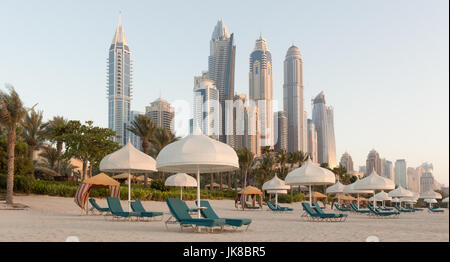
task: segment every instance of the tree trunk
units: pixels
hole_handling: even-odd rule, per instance
[[[31,176],[34,177],[34,167],[33,156],[35,145],[36,144],[29,144],[28,147],[29,145],[29,150],[28,155],[29,153],[29,158],[32,162],[31,171]]]
[[[222,186],[223,182],[223,173],[218,173],[218,174],[220,178],[220,191],[224,190],[223,189],[223,184]]]
[[[238,181],[238,174],[237,176],[238,171],[235,171],[234,174],[234,187],[236,191],[237,189],[238,183],[237,179]]]
[[[148,186],[148,180],[147,182],[148,178],[148,173],[144,173],[144,188],[147,188]]]
[[[8,166],[7,183],[6,200],[6,204],[13,204],[13,197],[14,175],[14,157],[15,153],[16,133],[16,128],[15,126],[9,130],[8,135]]]
[[[214,173],[211,173],[210,176],[210,189],[212,192],[213,188],[214,178]]]
[[[58,157],[57,172],[59,176],[61,173],[61,161],[60,157],[61,159],[62,147],[62,142],[57,142],[57,149]]]
[[[87,175],[87,160],[83,160],[82,163],[82,181],[84,181],[86,179]]]
[[[93,166],[91,165],[89,165],[89,177],[92,177],[93,171]]]
[[[228,172],[228,185],[230,191],[232,189],[231,180],[231,172]]]
[[[245,189],[247,184],[247,168],[245,168],[244,172],[243,189]]]

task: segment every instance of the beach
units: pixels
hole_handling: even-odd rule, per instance
[[[166,202],[142,201],[143,206],[150,211],[159,211],[164,212],[163,221],[142,222],[128,221],[112,221],[111,216],[89,215],[81,215],[81,210],[74,202],[73,198],[54,197],[40,195],[14,196],[14,201],[30,207],[24,210],[0,210],[0,242],[42,241],[57,242],[65,241],[70,236],[75,236],[82,242],[96,241],[103,242],[141,241],[150,242],[193,242],[202,241],[245,242],[249,241],[258,242],[364,242],[370,236],[375,236],[382,242],[449,242],[449,213],[446,207],[444,214],[430,214],[426,210],[409,214],[402,213],[398,219],[379,219],[351,213],[345,222],[307,222],[300,217],[302,210],[300,203],[286,204],[280,205],[294,208],[294,212],[274,213],[264,206],[262,211],[243,211],[236,209],[232,200],[210,200],[211,205],[220,217],[235,218],[252,218],[252,223],[247,231],[232,231],[208,233],[204,232],[198,233],[187,227],[182,233],[178,224],[169,224],[167,231],[164,222],[170,215]],[[107,206],[106,199],[97,199],[97,203],[103,207]],[[194,201],[186,201],[190,207],[194,207]],[[120,201],[125,210],[127,206],[126,201]],[[338,212],[326,208],[325,212]]]

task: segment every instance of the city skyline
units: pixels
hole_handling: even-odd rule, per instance
[[[448,3],[439,3],[434,8],[415,2],[402,2],[411,14],[406,17],[409,24],[393,18],[393,14],[380,7],[355,3],[356,9],[380,8],[395,29],[387,30],[387,25],[372,17],[365,19],[351,12],[363,25],[342,22],[357,32],[359,38],[352,38],[351,34],[334,42],[324,42],[317,34],[329,32],[335,38],[337,34],[324,27],[325,21],[314,26],[310,24],[325,18],[322,12],[320,18],[309,17],[296,21],[295,32],[284,32],[282,37],[275,31],[283,26],[290,26],[285,20],[277,23],[273,20],[256,25],[246,27],[238,18],[239,14],[230,15],[230,9],[209,15],[203,24],[193,19],[190,25],[183,28],[185,36],[196,33],[193,39],[184,39],[182,49],[175,58],[192,62],[189,81],[171,75],[169,67],[159,72],[161,58],[153,52],[146,52],[146,48],[161,48],[157,42],[142,41],[144,16],[137,9],[116,5],[111,6],[103,17],[97,17],[98,13],[86,11],[85,22],[77,24],[78,16],[65,13],[67,17],[62,24],[67,25],[70,30],[60,31],[50,25],[54,16],[40,16],[38,24],[60,39],[49,37],[54,44],[62,46],[49,52],[38,43],[40,52],[31,53],[22,45],[27,41],[19,41],[27,31],[11,14],[27,20],[15,11],[15,6],[6,1],[1,3],[2,10],[8,10],[4,24],[11,24],[11,42],[20,44],[16,47],[5,44],[10,52],[1,56],[4,63],[0,63],[0,81],[13,84],[18,92],[23,93],[24,101],[29,106],[39,101],[38,109],[43,109],[46,120],[55,115],[63,115],[69,119],[94,120],[94,124],[106,127],[107,123],[104,95],[104,67],[106,43],[117,24],[118,9],[124,13],[124,22],[131,45],[135,62],[133,75],[135,96],[131,109],[140,111],[160,94],[170,102],[192,93],[192,76],[204,67],[208,49],[203,42],[208,42],[212,25],[222,18],[236,35],[236,93],[248,93],[248,57],[254,40],[261,30],[270,43],[273,56],[274,86],[274,97],[278,102],[278,109],[282,109],[282,78],[284,53],[293,42],[300,48],[305,64],[305,103],[323,89],[327,95],[327,102],[335,107],[336,156],[340,156],[345,150],[351,154],[356,166],[363,164],[369,150],[375,147],[387,160],[405,159],[415,167],[426,161],[435,163],[434,175],[442,183],[448,184],[448,77],[448,49],[442,47],[448,46],[448,24],[444,24],[440,10],[448,10]],[[81,30],[89,40],[91,50],[83,54],[84,62],[66,54],[68,50],[75,50],[80,44],[78,39],[72,39],[67,32]],[[439,14],[425,25],[417,26],[412,18],[420,11]],[[72,99],[76,101],[57,101],[55,88],[70,91],[72,86],[76,86]],[[389,36],[383,40],[378,40],[378,49],[372,55],[369,42],[371,38],[362,31],[369,26],[374,37]],[[158,41],[169,43],[167,48],[172,50],[174,42],[163,27],[152,31],[157,33]],[[403,45],[422,33],[433,40],[420,39],[422,44],[415,44],[416,52]],[[20,66],[22,61],[21,55],[31,58],[23,73]],[[316,11],[324,6],[300,3],[306,9]],[[179,57],[195,45],[201,46],[201,50]],[[355,67],[344,61],[344,66],[336,70],[336,61],[342,62],[345,56]],[[419,111],[414,107],[427,101],[434,101]],[[406,28],[400,36],[393,36],[393,32],[402,26]],[[33,19],[38,19],[27,7],[23,12]],[[321,30],[316,34],[307,31],[307,27]],[[51,73],[42,71],[37,67],[52,68]],[[371,76],[375,77],[369,83],[361,80]],[[305,105],[305,109],[311,117],[312,108]],[[371,115],[371,119],[362,119],[361,114]],[[99,3],[94,3],[93,10],[99,10]],[[37,34],[43,29],[31,28],[37,30],[29,35]],[[23,77],[24,73],[30,76],[31,82]],[[60,100],[64,100],[66,92],[62,91]],[[364,57],[369,63],[359,60],[358,56]],[[88,97],[76,93],[88,93],[93,94]],[[54,8],[65,10],[57,3]],[[340,41],[350,46],[347,50]],[[393,76],[388,73],[393,70],[397,73]],[[395,48],[389,48],[386,44],[393,44]],[[358,43],[350,45],[349,39]],[[50,14],[42,8],[41,13]],[[427,93],[421,91],[425,85]],[[169,62],[175,62],[169,55]],[[360,114],[353,112],[356,107]],[[184,61],[176,69],[183,67]],[[66,68],[65,63],[73,64]],[[35,8],[40,9],[37,5],[31,4]],[[419,14],[419,21],[424,22]],[[91,23],[90,28],[84,23]],[[354,22],[351,18],[345,21]],[[340,56],[338,50],[345,55]],[[421,64],[420,71],[417,64]]]

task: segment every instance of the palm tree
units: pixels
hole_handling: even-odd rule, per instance
[[[245,147],[242,147],[235,152],[237,153],[239,160],[239,164],[241,171],[243,175],[242,185],[242,189],[246,188],[247,180],[247,174],[249,170],[249,169],[252,165],[254,160],[254,154]]]
[[[280,174],[282,177],[280,178],[285,178],[283,177],[287,174],[286,165],[286,164],[288,160],[288,155],[286,151],[287,150],[281,149],[279,151],[278,149],[276,156],[276,160],[280,165]]]
[[[261,185],[265,182],[267,175],[269,175],[272,173],[273,169],[274,162],[275,162],[273,157],[269,154],[264,154],[261,160],[260,159],[260,164],[258,170],[258,172],[261,176],[259,180],[260,184],[259,186],[263,186]]]
[[[53,147],[49,145],[42,147],[43,151],[38,155],[46,159],[46,163],[45,166],[53,170],[57,169],[57,168],[59,157],[57,150]]]
[[[37,112],[35,110],[31,110],[26,116],[22,124],[23,130],[22,136],[28,145],[28,149],[29,159],[33,162],[33,156],[34,150],[41,147],[45,139],[46,132],[45,127],[46,129],[47,123],[42,122],[43,118],[43,114],[41,110]],[[32,171],[33,176],[35,171]],[[33,167],[34,169],[34,164]]]
[[[178,137],[169,130],[165,129],[166,128],[157,127],[154,133],[154,134],[150,140],[151,144],[150,153],[153,157],[157,157],[157,156],[162,149],[169,144],[178,140],[179,140],[179,137]]]
[[[306,162],[308,158],[308,154],[303,153],[305,152],[299,151],[296,153],[298,154],[298,158],[297,162],[299,166],[299,167],[303,165],[304,163],[305,162]]]
[[[8,167],[7,180],[6,203],[9,204],[13,204],[13,197],[14,175],[14,159],[16,139],[16,130],[21,124],[27,112],[18,94],[13,87],[7,85],[7,89],[9,89],[9,94],[4,92],[5,91],[0,90],[0,124],[4,126],[7,130],[8,144]]]
[[[66,131],[68,120],[61,116],[55,116],[52,120],[48,121],[46,128],[46,135],[51,142],[56,143],[56,149],[58,154],[58,158],[61,158],[63,143],[64,142],[62,137],[66,132]],[[58,161],[57,172],[59,176],[61,172],[61,164],[59,160]]]
[[[299,156],[298,152],[289,152],[287,155],[287,163],[291,164],[290,165],[289,171],[290,169],[290,172],[293,168],[294,164],[296,164],[299,160]]]
[[[169,144],[178,140],[179,140],[179,137],[178,137],[169,130],[166,129],[161,127],[157,127],[155,131],[153,136],[150,141],[151,145],[149,154],[155,158],[156,158],[159,153],[163,148]],[[164,172],[162,172],[162,176],[164,179]]]
[[[141,139],[142,147],[144,153],[149,154],[150,142],[154,135],[156,128],[152,120],[149,116],[145,115],[139,115],[131,122],[131,126],[127,128],[127,129],[133,133]],[[144,172],[144,187],[148,187],[148,182],[147,180],[148,174]]]
[[[149,116],[145,115],[139,115],[131,122],[131,126],[127,128],[130,131],[141,139],[142,147],[144,153],[148,154],[149,152],[150,142],[153,137],[156,128],[152,120]]]

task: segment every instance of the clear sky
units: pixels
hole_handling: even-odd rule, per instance
[[[39,102],[38,109],[44,110],[45,119],[61,114],[69,119],[90,120],[100,126],[107,127],[106,62],[108,51],[118,20],[119,11],[123,12],[123,23],[134,61],[134,97],[132,101],[132,110],[144,111],[144,107],[161,95],[170,102],[181,99],[191,100],[194,76],[207,69],[210,37],[217,20],[223,19],[230,32],[235,33],[237,50],[235,91],[248,94],[248,70],[249,56],[260,33],[266,39],[273,58],[274,95],[282,108],[283,61],[287,50],[293,42],[299,47],[303,57],[306,110],[311,118],[311,99],[321,91],[325,92],[327,104],[332,105],[335,111],[335,128],[338,162],[343,152],[349,151],[357,167],[364,164],[368,153],[373,147],[385,158],[392,161],[405,158],[408,166],[415,167],[426,161],[434,163],[434,174],[438,181],[448,185],[449,177],[449,5],[448,0],[420,1],[403,0],[375,1],[132,1],[19,1],[1,0],[0,5],[0,84],[12,83],[28,107]]]

